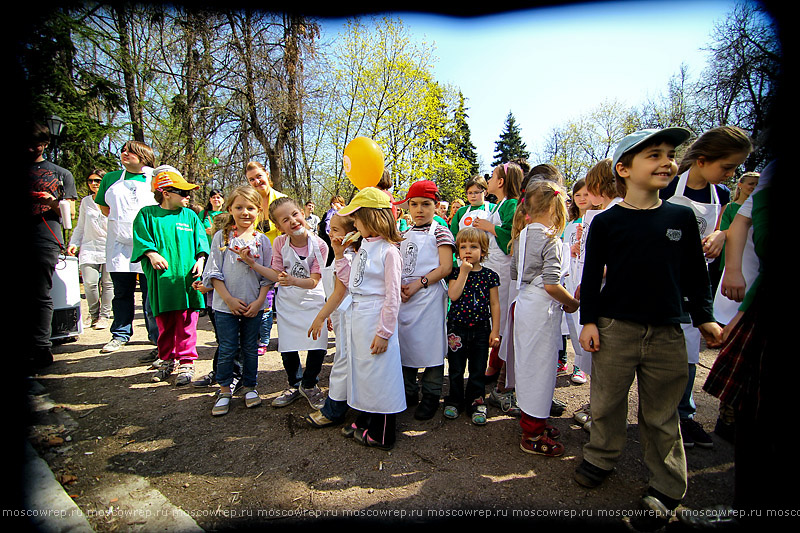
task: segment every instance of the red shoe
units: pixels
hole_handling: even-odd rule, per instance
[[[527,453],[543,455],[549,457],[555,457],[563,455],[564,451],[564,446],[560,443],[556,442],[549,437],[546,431],[534,438],[523,438],[520,443],[520,448]]]

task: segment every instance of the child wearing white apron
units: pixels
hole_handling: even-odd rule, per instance
[[[314,319],[325,303],[325,292],[321,282],[311,289],[294,286],[281,285],[276,292],[275,299],[278,322],[278,350],[281,354],[290,387],[272,403],[274,407],[281,407],[290,404],[280,400],[285,397],[297,398],[297,393],[306,397],[316,393],[318,376],[328,345],[327,330],[316,339],[309,338],[307,332]],[[315,265],[320,269],[325,265],[324,245],[319,238],[306,232],[307,255],[302,257],[291,243],[291,239],[286,234],[275,238],[275,249],[280,251],[279,255],[282,261],[282,271],[294,277],[304,279],[309,278]],[[306,367],[304,372],[301,365],[298,351],[307,350]],[[312,407],[321,407],[322,399],[308,400]],[[274,254],[273,259],[273,270],[277,267]],[[302,371],[302,380],[297,379]]]
[[[538,204],[538,197],[553,198],[551,205],[566,212],[563,195],[558,185],[543,180],[529,184],[523,211],[532,222],[522,228],[513,245],[514,263],[511,274],[518,292],[510,309],[507,332],[509,341],[506,353],[506,385],[515,387],[517,400],[521,413],[522,440],[520,446],[523,451],[548,456],[563,455],[563,446],[555,441],[561,433],[546,422],[551,409],[557,374],[557,355],[561,342],[561,325],[562,305],[569,311],[575,311],[579,304],[561,284],[563,242],[554,234],[553,226],[557,223],[549,212],[536,214],[530,206]]]
[[[452,255],[455,249],[453,236],[447,228],[434,220],[435,207],[439,199],[437,186],[430,180],[420,180],[411,185],[405,199],[395,204],[408,209],[416,225],[404,232],[400,248],[403,265],[401,282],[403,294],[398,321],[398,333],[401,352],[407,404],[412,405],[418,401],[420,388],[422,389],[422,399],[414,414],[417,420],[428,420],[434,416],[441,397],[444,378],[444,361],[448,351],[446,318],[447,306],[447,291],[444,279],[452,271]],[[419,368],[424,368],[419,385],[416,381]],[[447,248],[447,258],[443,257],[440,250]]]
[[[401,296],[401,279],[402,261],[396,243],[401,241],[391,209],[392,202],[383,191],[373,186],[361,190],[346,207],[340,210],[339,215],[353,215],[357,230],[363,235],[360,247],[351,264],[337,272],[337,277],[348,280],[348,288],[352,301],[346,312],[346,352],[348,359],[348,380],[347,402],[350,407],[361,412],[353,423],[343,429],[343,434],[366,446],[389,450],[393,448],[396,438],[396,414],[406,409],[398,330],[398,319]]]

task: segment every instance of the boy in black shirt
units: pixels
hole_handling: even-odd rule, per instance
[[[721,341],[721,327],[714,321],[710,286],[695,216],[689,208],[662,202],[658,193],[676,175],[675,148],[689,138],[690,132],[682,128],[667,128],[660,130],[642,130],[625,137],[614,152],[613,163],[617,178],[625,181],[627,192],[624,201],[595,217],[589,230],[581,288],[581,346],[592,354],[592,380],[591,385],[592,427],[589,441],[584,447],[584,460],[575,473],[576,482],[587,487],[597,487],[613,469],[626,441],[627,398],[630,386],[636,376],[639,390],[639,428],[645,463],[652,474],[643,504],[662,520],[681,502],[687,487],[686,460],[679,427],[677,407],[685,387],[687,376],[687,355],[680,323],[692,320],[710,345]]]

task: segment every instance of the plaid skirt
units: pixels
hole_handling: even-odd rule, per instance
[[[739,322],[733,329],[725,345],[720,352],[702,388],[708,393],[718,398],[721,402],[729,405],[735,409],[740,409],[745,398],[755,398],[757,402],[760,397],[760,386],[762,379],[767,338],[763,320],[759,321],[760,298],[756,298],[744,313]],[[753,407],[758,408],[757,404]]]

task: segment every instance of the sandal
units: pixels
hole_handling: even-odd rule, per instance
[[[453,405],[445,405],[443,412],[443,417],[450,419],[454,419],[458,418],[459,414],[458,408]]]
[[[232,396],[231,392],[225,393],[220,392],[214,405],[212,409],[212,416],[220,416],[224,415],[228,413]]]
[[[559,438],[561,436],[561,432],[555,427],[549,424],[545,424],[545,433],[549,438],[554,440]]]
[[[248,408],[252,408],[261,405],[262,400],[255,388],[251,387],[243,387],[245,406]]]
[[[343,427],[341,431],[343,436],[347,438],[352,438],[356,432],[357,431],[361,429],[357,427],[355,423],[351,423],[351,424],[344,427]]]
[[[364,429],[362,430],[360,429],[354,433],[354,439],[367,447],[371,447],[387,451],[391,450],[393,448],[393,444],[391,445],[385,445],[380,443],[372,438],[368,434],[368,430]]]

